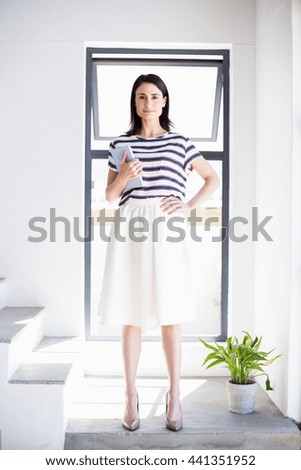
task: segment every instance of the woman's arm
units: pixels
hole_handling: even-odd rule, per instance
[[[220,185],[220,179],[219,177],[213,168],[206,160],[203,156],[193,161],[191,165],[193,169],[197,172],[204,181],[204,183],[200,190],[196,193],[194,197],[187,202],[188,207],[191,210],[198,207],[212,195]]]
[[[127,163],[125,161],[126,157],[126,153],[125,151],[122,158],[120,161],[120,174],[110,169],[109,170],[107,180],[107,184],[105,194],[106,200],[111,203],[113,203],[119,199],[123,192],[128,180],[135,178],[142,173],[142,166],[141,162],[137,158]]]
[[[113,203],[117,201],[120,197],[126,185],[127,181],[127,180],[118,173],[110,169],[109,170],[107,180],[107,184],[105,194],[106,199],[109,203]]]
[[[219,177],[211,165],[206,161],[204,157],[200,156],[191,163],[192,168],[197,172],[204,181],[204,184],[191,200],[185,203],[178,198],[174,196],[170,196],[164,199],[161,205],[162,210],[169,215],[176,212],[186,214],[190,213],[190,211],[201,205],[205,201],[213,194],[220,184],[220,179]]]

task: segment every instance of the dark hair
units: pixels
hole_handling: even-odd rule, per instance
[[[165,107],[163,107],[161,116],[159,118],[160,124],[165,131],[170,131],[170,127],[173,125],[168,116],[169,112],[169,96],[167,88],[165,84],[162,79],[158,76],[154,74],[148,74],[146,75],[140,75],[136,80],[133,85],[130,104],[131,110],[131,119],[130,128],[125,135],[129,136],[139,134],[142,124],[140,116],[137,114],[135,105],[136,91],[139,86],[144,83],[152,83],[162,92],[163,96],[167,98]]]

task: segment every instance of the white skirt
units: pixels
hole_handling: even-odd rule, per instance
[[[115,219],[111,227],[107,247],[103,281],[98,308],[101,323],[107,325],[131,325],[147,329],[151,329],[161,325],[171,325],[189,321],[195,318],[197,293],[196,282],[191,240],[186,219],[180,214],[168,216],[160,208],[162,198],[155,197],[139,200],[131,199],[115,211]],[[117,211],[121,217],[116,218]]]

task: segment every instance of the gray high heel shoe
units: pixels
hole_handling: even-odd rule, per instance
[[[183,423],[181,406],[180,404],[181,415],[181,418],[178,420],[173,421],[171,420],[167,417],[168,409],[168,391],[166,394],[166,428],[170,430],[175,432],[180,430],[183,426]]]
[[[122,424],[125,429],[130,431],[134,431],[138,429],[140,426],[140,418],[139,418],[135,420],[126,420],[124,417],[122,420]],[[139,398],[137,393],[137,409],[139,415]]]

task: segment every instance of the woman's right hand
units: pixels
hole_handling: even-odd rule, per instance
[[[120,175],[123,179],[127,181],[141,175],[142,173],[142,165],[139,159],[135,158],[129,162],[126,162],[126,158],[127,154],[125,150],[120,161]]]

